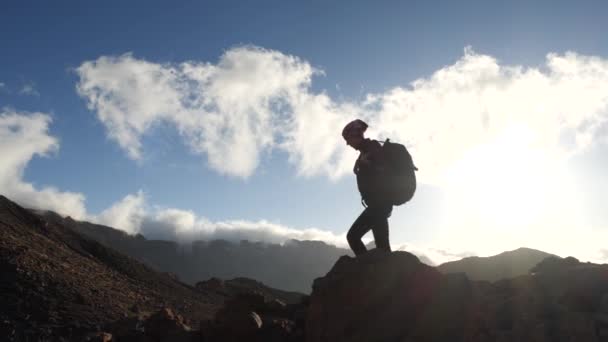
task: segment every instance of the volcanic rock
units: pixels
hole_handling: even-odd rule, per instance
[[[315,281],[306,323],[306,342],[351,341],[438,341],[488,342],[496,341],[608,341],[608,265],[580,263],[574,258],[548,260],[535,269],[536,273],[496,282],[471,281],[463,274],[441,274],[435,269],[419,262],[416,257],[406,252],[387,253],[375,250],[356,258],[342,257],[326,276]]]

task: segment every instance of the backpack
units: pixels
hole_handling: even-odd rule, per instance
[[[410,154],[404,145],[397,143],[390,142],[387,138],[382,147],[385,160],[387,164],[387,173],[384,182],[384,191],[386,196],[391,200],[392,204],[397,206],[405,203],[412,199],[416,189],[416,176],[414,172],[418,170],[414,163]]]

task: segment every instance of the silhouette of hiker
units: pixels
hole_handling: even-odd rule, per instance
[[[352,225],[347,234],[348,243],[356,256],[364,254],[367,250],[361,239],[366,233],[372,230],[377,248],[390,252],[388,219],[392,212],[392,203],[382,194],[381,187],[382,177],[386,166],[382,151],[382,146],[378,141],[365,138],[364,133],[368,126],[364,121],[356,119],[345,126],[342,132],[343,137],[348,145],[361,152],[355,163],[353,170],[356,176],[358,189],[361,195],[362,203],[366,207]]]

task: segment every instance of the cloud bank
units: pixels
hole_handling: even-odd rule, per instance
[[[182,243],[188,243],[195,240],[207,240],[222,239],[232,241],[248,240],[253,241],[260,241],[279,244],[292,239],[301,240],[320,240],[338,246],[346,247],[346,240],[344,234],[338,235],[325,230],[314,228],[301,229],[289,227],[264,220],[257,221],[239,220],[211,221],[190,211],[173,208],[165,208],[150,206],[147,202],[144,193],[140,191],[136,194],[130,194],[96,216],[92,217],[93,221],[123,230],[131,234],[143,234],[146,238],[176,241]]]
[[[109,137],[117,142],[132,159],[142,159],[142,135],[153,134],[154,126],[162,123],[174,126],[190,149],[205,158],[211,168],[223,174],[246,178],[254,173],[264,153],[280,150],[285,152],[298,174],[305,176],[326,176],[334,180],[350,172],[355,155],[339,137],[344,124],[358,116],[369,123],[368,136],[404,142],[414,157],[420,182],[438,186],[447,193],[450,206],[444,215],[452,227],[443,243],[456,246],[458,250],[477,250],[483,244],[486,254],[545,240],[541,247],[563,246],[580,227],[582,211],[577,205],[578,194],[571,176],[563,168],[566,159],[608,140],[608,59],[571,52],[547,54],[544,65],[528,67],[500,63],[496,58],[466,48],[459,60],[405,86],[397,86],[380,93],[367,94],[362,100],[335,100],[322,91],[313,91],[313,79],[324,74],[302,58],[253,46],[243,46],[227,50],[217,62],[189,61],[177,64],[151,62],[131,55],[105,56],[84,63],[76,70],[79,77],[78,92],[104,125]],[[549,246],[546,236],[555,236],[559,243]],[[589,241],[598,235],[589,230]]]
[[[253,46],[243,46],[227,50],[217,62],[191,61],[180,63],[156,63],[127,54],[118,56],[102,56],[95,60],[83,62],[76,70],[78,77],[77,91],[104,126],[108,135],[134,160],[145,161],[144,136],[154,134],[155,127],[167,124],[174,127],[188,147],[207,161],[209,167],[222,174],[243,178],[251,177],[264,154],[279,150],[286,152],[296,171],[302,176],[325,176],[336,179],[350,172],[355,153],[346,147],[340,136],[343,125],[357,116],[370,123],[369,136],[406,142],[420,170],[419,181],[453,190],[453,202],[484,203],[487,187],[506,196],[504,210],[524,215],[529,206],[542,213],[558,212],[553,220],[543,221],[538,217],[530,217],[525,225],[516,214],[503,223],[495,222],[503,213],[484,212],[486,221],[479,221],[478,210],[464,206],[456,208],[452,222],[459,225],[451,237],[462,236],[458,250],[468,250],[480,241],[510,239],[509,243],[515,245],[526,239],[544,239],[550,232],[560,237],[555,246],[562,246],[572,239],[578,216],[576,210],[558,201],[538,208],[538,194],[569,182],[565,175],[546,176],[560,161],[606,141],[608,113],[608,61],[600,57],[582,55],[572,52],[547,55],[544,65],[532,67],[502,64],[496,58],[467,49],[457,61],[409,84],[366,96],[363,100],[336,100],[313,88],[313,79],[324,74],[302,58]],[[163,208],[147,209],[143,193],[129,195],[95,217],[100,222],[108,222],[129,232],[146,232],[186,239],[191,236],[256,236],[275,241],[305,233],[299,230],[263,222],[210,222],[187,211]],[[38,190],[22,180],[22,170],[33,155],[46,155],[57,149],[57,141],[45,134],[50,119],[29,114],[35,120],[23,120],[22,127],[32,127],[33,141],[41,141],[20,153],[15,153],[3,170],[4,184],[10,179],[18,180],[11,190],[24,198],[47,194],[74,201],[74,216],[87,216],[82,195],[45,188]],[[523,198],[509,182],[500,188],[492,188],[503,179],[523,180],[533,187],[528,200],[519,206],[509,199]],[[461,174],[482,184],[474,192],[478,201],[470,201],[470,188],[458,186]],[[531,223],[538,224],[556,223],[553,231],[543,228],[526,235]],[[583,240],[597,246],[598,233],[588,229]],[[307,234],[331,240],[336,237],[311,228]],[[21,136],[7,125],[1,133],[13,140]],[[483,232],[488,219],[503,230]],[[50,199],[59,208],[65,201]],[[505,227],[517,226],[516,235]],[[523,164],[529,172],[521,172]]]
[[[311,94],[310,89],[312,76],[321,73],[300,58],[256,47],[239,47],[227,51],[217,64],[191,61],[176,65],[152,63],[127,54],[120,56],[103,56],[94,61],[86,61],[76,70],[80,78],[77,90],[107,129],[109,137],[117,142],[132,159],[142,159],[141,137],[162,122],[171,124],[177,129],[193,152],[206,156],[210,167],[221,173],[244,178],[249,177],[259,164],[262,152],[278,148],[289,151],[290,159],[302,174],[315,174],[322,172],[334,177],[344,173],[348,166],[342,150],[339,146],[343,144],[335,134],[347,118],[351,117],[355,108],[347,104],[337,105],[325,94]]]
[[[233,220],[213,222],[192,212],[173,208],[162,208],[152,207],[146,203],[145,194],[141,191],[126,196],[98,214],[88,213],[85,203],[85,194],[61,191],[51,186],[37,188],[23,179],[23,173],[29,161],[35,156],[47,157],[59,151],[59,141],[47,132],[52,121],[49,114],[21,112],[5,108],[0,114],[0,154],[2,158],[0,165],[0,194],[5,196],[29,208],[54,211],[64,216],[69,216],[78,220],[86,220],[120,229],[131,234],[140,233],[151,239],[165,239],[186,243],[196,239],[209,240],[216,239],[262,241],[274,243],[282,243],[290,239],[307,240],[321,240],[331,244],[344,246],[345,238],[324,230],[315,228],[299,229],[285,226],[266,221]]]
[[[48,134],[48,129],[51,122],[51,117],[43,113],[18,112],[12,109],[6,108],[0,111],[0,154],[2,158],[0,165],[0,189],[3,194],[18,202],[23,203],[33,208],[53,210],[78,219],[86,218],[85,202],[85,196],[79,193],[61,191],[53,187],[48,186],[37,189],[30,183],[23,180],[23,173],[29,161],[35,156],[47,156],[57,151],[59,146],[58,140]]]
[[[438,70],[428,77],[416,80],[407,87],[395,87],[383,93],[368,94],[363,101],[335,101],[325,94],[312,91],[312,78],[323,74],[301,58],[253,46],[231,48],[215,63],[192,61],[175,64],[150,62],[132,55],[108,56],[85,62],[76,70],[79,78],[77,90],[105,126],[109,137],[114,140],[134,159],[142,159],[141,137],[160,123],[169,123],[176,128],[192,151],[206,157],[210,167],[221,173],[246,178],[254,173],[263,151],[285,150],[299,173],[306,176],[325,175],[335,179],[349,172],[352,155],[341,140],[340,133],[344,124],[357,116],[369,122],[371,136],[407,142],[423,172],[422,181],[439,184],[444,173],[473,147],[490,142],[514,125],[524,125],[536,133],[533,144],[561,155],[576,153],[601,140],[608,116],[608,60],[574,53],[547,54],[546,65],[538,68],[502,65],[494,57],[476,53],[469,47],[459,60]]]

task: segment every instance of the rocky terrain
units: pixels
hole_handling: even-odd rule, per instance
[[[443,274],[436,269],[421,263],[415,256],[406,252],[396,252],[388,254],[375,250],[357,259],[342,257],[326,276],[315,281],[307,316],[306,342],[329,341],[405,341],[409,342],[436,341],[539,341],[608,341],[608,265],[581,263],[574,258],[549,257],[534,267],[532,274],[502,280],[492,283],[484,281],[472,281],[463,273]]]
[[[246,278],[227,280],[211,278],[189,285],[180,281],[173,274],[160,272],[81,234],[61,220],[49,220],[19,206],[0,196],[0,336],[6,341],[226,341],[303,342],[376,341],[380,342],[481,341],[608,341],[608,266],[581,262],[574,258],[545,257],[526,274],[493,282],[473,280],[464,273],[443,273],[437,268],[422,263],[416,256],[404,251],[389,253],[373,250],[357,259],[344,254],[324,276],[314,279],[311,296],[271,288],[258,281]],[[518,250],[519,255],[538,254],[530,250]]]
[[[160,273],[137,261],[80,234],[68,227],[41,217],[0,196],[0,308],[0,335],[11,341],[82,341],[87,334],[105,331],[115,336],[128,336],[129,340],[135,336],[153,332],[155,326],[170,325],[173,330],[187,335],[198,330],[201,321],[213,321],[225,304],[244,294],[253,293],[261,297],[263,303],[277,301],[287,308],[287,304],[301,301],[301,295],[269,288],[255,281],[241,278],[230,281],[211,280],[192,286],[181,282],[169,273]]]

